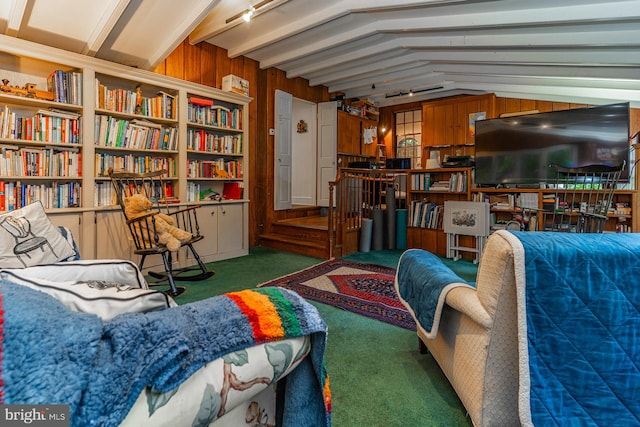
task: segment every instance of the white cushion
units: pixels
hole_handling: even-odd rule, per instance
[[[135,312],[149,312],[177,306],[174,300],[164,293],[160,291],[139,288],[110,281],[100,280],[66,281],[54,281],[43,279],[33,279],[20,274],[23,270],[2,270],[0,274],[1,279],[32,288],[48,294],[54,297],[69,309],[74,311],[95,314],[105,321],[110,320],[119,314]]]
[[[41,203],[39,201],[19,209],[0,215],[0,268],[20,268],[43,264],[54,263],[75,256],[76,252],[55,226],[49,220]]]
[[[111,281],[137,288],[148,289],[148,284],[136,264],[129,260],[109,259],[100,259],[98,260],[80,260],[35,266],[24,269],[0,269],[0,271],[14,272],[25,278],[36,280],[43,279],[47,280],[54,279],[60,282],[66,281],[69,282],[95,280]]]

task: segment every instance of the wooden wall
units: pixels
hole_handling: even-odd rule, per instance
[[[294,97],[316,103],[330,100],[326,87],[311,87],[306,79],[288,79],[283,71],[273,68],[261,71],[257,62],[247,57],[229,58],[227,50],[204,42],[192,45],[185,39],[154,71],[161,74],[221,89],[223,77],[232,73],[249,81],[249,96],[254,99],[249,105],[249,140],[247,146],[249,162],[247,166],[249,175],[249,189],[245,196],[250,200],[249,235],[249,247],[259,244],[259,236],[275,217],[286,217],[287,212],[275,213],[273,209],[273,158],[274,137],[268,135],[268,130],[275,126],[273,110],[275,90],[279,89],[292,94]]]
[[[311,87],[307,80],[301,78],[289,79],[283,71],[273,68],[261,70],[257,62],[247,57],[228,58],[227,50],[204,42],[192,46],[186,39],[154,71],[158,73],[213,87],[220,88],[223,77],[229,74],[237,75],[249,81],[250,90],[249,95],[254,99],[249,105],[249,139],[247,147],[249,155],[248,171],[250,184],[247,195],[250,201],[249,236],[250,247],[259,244],[260,233],[267,232],[272,221],[302,215],[299,210],[277,212],[273,210],[273,191],[274,137],[268,135],[268,130],[276,125],[273,110],[276,89],[291,93],[294,97],[316,103],[329,100],[329,94],[326,87]],[[495,115],[532,110],[536,110],[540,112],[582,107],[582,104],[576,104],[508,98],[496,98]],[[395,153],[393,130],[395,126],[395,112],[421,109],[421,102],[414,102],[391,107],[380,108],[379,140],[384,142],[387,147],[387,157],[394,157]],[[630,128],[632,135],[640,130],[640,109],[632,109]],[[384,133],[380,132],[383,126],[389,129]]]

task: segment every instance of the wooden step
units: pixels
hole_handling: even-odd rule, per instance
[[[328,240],[325,232],[325,238],[320,240],[316,239],[307,239],[276,233],[268,233],[260,235],[261,242],[263,246],[285,251],[324,259],[328,259],[329,250],[328,249]]]
[[[301,226],[295,224],[279,222],[273,224],[269,233],[288,236],[292,238],[314,241],[324,241],[328,240],[328,233],[327,229]]]

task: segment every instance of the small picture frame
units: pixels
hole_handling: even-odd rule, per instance
[[[453,234],[475,236],[488,236],[490,232],[490,213],[490,204],[486,202],[450,201],[445,201],[444,206],[444,232],[448,234]]]

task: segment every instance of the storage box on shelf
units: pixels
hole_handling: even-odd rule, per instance
[[[0,124],[0,194],[4,183],[5,196],[0,209],[18,208],[15,194],[21,194],[20,205],[35,200],[42,200],[53,223],[70,227],[79,241],[83,258],[127,258],[135,260],[127,239],[113,236],[126,236],[122,214],[115,208],[111,184],[104,174],[108,168],[142,171],[165,168],[168,172],[161,190],[165,199],[175,198],[172,209],[188,203],[199,203],[227,220],[215,220],[216,227],[207,232],[199,250],[207,262],[248,253],[248,200],[214,201],[189,196],[188,190],[192,185],[205,183],[203,191],[224,193],[224,183],[230,183],[241,189],[246,187],[248,177],[246,171],[247,154],[242,147],[249,135],[242,124],[247,122],[249,97],[129,67],[0,35],[0,113],[2,117]],[[200,123],[188,117],[191,98],[205,99],[217,106],[209,113],[216,113],[215,121]],[[201,130],[221,145],[211,151],[187,148],[188,139]],[[230,174],[227,178],[206,178],[191,175],[190,162],[201,170],[208,163]],[[191,261],[181,254],[174,259],[181,266]],[[224,234],[230,242],[220,242],[216,233]],[[202,218],[211,213],[203,211]]]
[[[444,205],[445,200],[469,201],[470,196],[472,168],[441,168],[437,169],[409,169],[407,178],[408,182],[407,200],[408,206],[408,225],[407,242],[409,247],[421,248],[442,256],[446,255],[446,237],[442,228]]]

